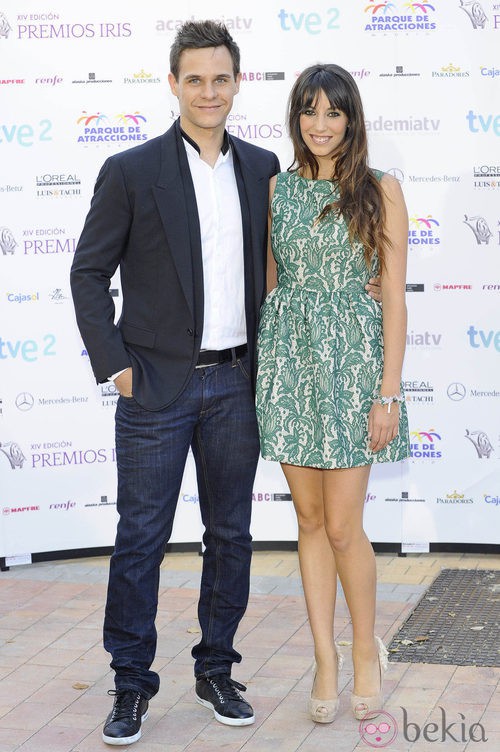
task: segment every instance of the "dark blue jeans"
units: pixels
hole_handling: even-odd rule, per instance
[[[241,360],[195,370],[187,388],[172,406],[159,411],[148,411],[139,406],[133,398],[119,398],[116,413],[116,443],[118,478],[117,510],[119,515],[114,553],[111,558],[104,626],[104,647],[111,655],[117,689],[132,688],[151,698],[159,689],[159,676],[150,669],[155,655],[157,638],[155,623],[157,608],[160,567],[171,532],[188,451],[191,445],[196,466],[201,515],[205,529],[203,540],[205,545],[198,611],[202,637],[192,651],[196,676],[230,672],[232,663],[241,661],[241,656],[233,649],[233,638],[248,603],[251,550],[250,522],[253,486],[259,453],[258,431],[246,357]]]

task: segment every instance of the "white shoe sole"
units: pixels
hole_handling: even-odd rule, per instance
[[[109,745],[118,746],[122,746],[129,745],[137,741],[141,738],[142,732],[141,728],[135,735],[129,737],[125,737],[119,738],[106,736],[103,731],[102,738],[103,742]],[[148,711],[141,717],[141,725],[148,717]]]
[[[213,711],[215,719],[224,725],[233,726],[244,726],[253,724],[255,720],[255,715],[248,718],[239,719],[235,718],[231,718],[221,715],[216,711],[211,703],[195,695],[197,702],[203,706]]]

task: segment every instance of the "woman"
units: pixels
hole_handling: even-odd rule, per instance
[[[293,167],[272,179],[270,211],[269,293],[261,313],[257,406],[263,458],[280,462],[291,491],[299,525],[299,560],[308,614],[314,641],[315,667],[309,710],[314,722],[332,722],[338,709],[337,680],[341,661],[333,637],[337,574],[340,579],[351,616],[353,632],[354,687],[350,702],[356,719],[374,716],[382,704],[382,674],[387,665],[387,650],[374,633],[376,585],[375,555],[361,524],[371,464],[401,460],[409,455],[407,415],[401,391],[401,375],[406,337],[405,289],[408,219],[399,181],[367,166],[367,142],[362,104],[356,83],[347,71],[336,65],[315,65],[302,72],[292,90],[289,101],[288,126],[294,149]],[[363,291],[369,278],[381,275],[382,307]]]

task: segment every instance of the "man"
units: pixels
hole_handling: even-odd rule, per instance
[[[254,721],[253,709],[239,694],[246,688],[231,680],[231,665],[242,658],[233,648],[233,638],[247,605],[249,586],[251,497],[259,450],[253,391],[257,319],[264,292],[269,178],[280,170],[276,155],[227,135],[224,126],[240,84],[239,49],[223,25],[210,21],[184,23],[171,47],[169,85],[179,101],[180,118],[164,135],[108,159],[101,170],[72,266],[71,283],[78,324],[98,383],[113,377],[120,394],[116,412],[116,439],[119,519],[114,552],[111,559],[104,627],[104,647],[111,653],[116,685],[114,706],[104,726],[103,741],[118,746],[138,740],[150,699],[158,692],[159,676],[150,669],[155,653],[159,568],[170,536],[188,450],[191,446],[196,465],[205,546],[198,612],[202,637],[194,650],[197,701],[212,709],[218,721],[230,725],[247,725]],[[118,325],[114,324],[114,306],[109,293],[110,279],[119,266],[124,305]]]

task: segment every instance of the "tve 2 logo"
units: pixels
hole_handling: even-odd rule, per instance
[[[484,133],[493,132],[495,136],[500,136],[500,114],[495,115],[491,114],[484,115],[480,114],[477,114],[470,109],[466,116],[468,123],[469,130],[473,133]]]
[[[491,330],[487,332],[480,329],[477,329],[472,324],[467,331],[470,346],[477,349],[481,347],[488,348],[492,347],[500,352],[500,331],[496,331]]]
[[[332,7],[326,10],[326,16],[316,12],[312,12],[304,13],[305,12],[294,13],[288,12],[284,9],[280,9],[278,16],[280,22],[281,30],[286,31],[304,31],[310,34],[319,34],[324,30],[328,31],[332,30],[336,30],[340,28],[338,21],[340,13],[338,8]]]
[[[0,337],[0,359],[15,358],[20,358],[26,361],[31,362],[37,361],[40,356],[52,356],[56,355],[55,347],[56,337],[52,334],[47,334],[42,337],[42,344],[39,345],[36,341],[31,339],[14,341],[6,340]]]
[[[16,143],[20,146],[27,147],[33,146],[35,142],[45,142],[52,141],[52,137],[50,134],[52,127],[51,121],[47,119],[43,119],[38,124],[34,126],[27,123],[19,124],[13,124],[9,125],[3,124],[0,125],[0,144],[6,143],[9,144]]]

